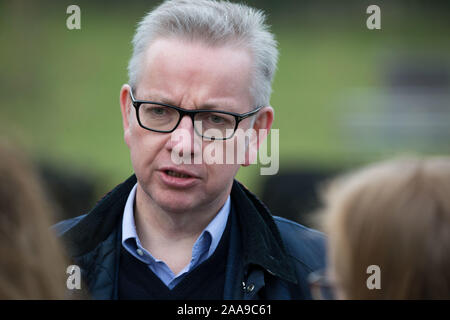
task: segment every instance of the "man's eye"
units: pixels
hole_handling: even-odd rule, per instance
[[[165,108],[159,107],[155,107],[151,109],[151,113],[154,115],[161,116],[161,115],[165,115],[166,111]]]
[[[210,121],[215,124],[220,124],[224,123],[225,119],[219,116],[215,115],[211,115],[209,118]]]

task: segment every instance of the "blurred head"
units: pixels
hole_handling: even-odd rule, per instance
[[[66,290],[66,271],[67,265],[62,247],[49,228],[53,224],[52,209],[45,196],[38,178],[32,166],[21,153],[1,142],[0,147],[0,284],[0,299],[62,299]]]
[[[353,299],[437,299],[450,297],[450,158],[439,158],[421,159],[409,158],[374,165],[342,178],[332,183],[326,194],[326,229],[329,235],[330,275],[335,280],[340,298]],[[366,269],[373,264],[380,267],[381,289],[368,290],[367,281],[372,273]]]
[[[228,164],[186,163],[175,165],[171,158],[172,151],[182,150],[193,158],[201,156],[205,149],[219,141],[199,141],[196,137],[191,118],[185,115],[173,133],[154,132],[142,128],[137,121],[136,111],[131,102],[130,95],[131,88],[136,99],[164,103],[190,110],[201,109],[218,110],[243,114],[262,106],[256,115],[245,119],[239,123],[239,129],[269,130],[273,120],[273,110],[269,105],[271,82],[276,65],[277,55],[276,43],[264,22],[264,15],[260,12],[245,6],[226,2],[196,0],[192,1],[167,1],[148,14],[139,25],[133,41],[134,49],[129,65],[130,85],[124,85],[120,95],[125,140],[130,150],[132,164],[142,191],[158,206],[166,211],[181,212],[216,207],[218,203],[224,203],[231,189],[233,179],[241,164],[237,163]],[[248,146],[245,166],[252,162],[251,150],[257,150],[262,140],[256,139],[252,145]],[[189,138],[178,142],[171,138],[181,132],[189,133]],[[226,145],[235,143],[233,138],[219,143]],[[174,173],[179,177],[168,176]]]

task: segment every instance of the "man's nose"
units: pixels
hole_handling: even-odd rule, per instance
[[[176,129],[172,133],[167,145],[169,151],[175,153],[179,156],[184,158],[193,160],[193,157],[197,156],[201,154],[201,138],[195,133],[194,129],[193,122],[190,116],[186,115],[181,119],[179,124]]]

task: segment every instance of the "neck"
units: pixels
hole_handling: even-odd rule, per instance
[[[224,196],[223,199],[217,199],[203,208],[197,208],[193,210],[181,212],[169,212],[158,206],[142,189],[138,183],[136,193],[135,210],[135,216],[136,230],[139,238],[144,248],[148,250],[155,258],[165,261],[173,271],[180,269],[189,262],[191,258],[192,248],[201,233],[224,205],[229,193]]]

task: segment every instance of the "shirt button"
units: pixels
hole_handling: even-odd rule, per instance
[[[143,256],[144,252],[143,254],[143,251],[140,249],[135,250],[137,251],[138,255]]]

